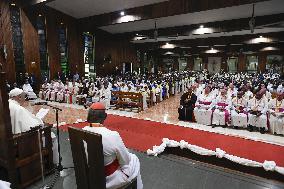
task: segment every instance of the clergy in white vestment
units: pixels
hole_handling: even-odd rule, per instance
[[[263,132],[268,130],[267,121],[267,117],[268,103],[267,99],[264,95],[264,91],[260,91],[250,100],[249,101],[248,105],[249,103],[248,110],[249,108],[248,121],[249,129],[252,130],[251,126],[252,127],[255,127],[260,129],[261,131],[262,134]]]
[[[248,102],[244,96],[244,95],[243,91],[239,91],[237,94],[237,96],[233,98],[232,103],[231,120],[231,126],[238,127],[247,128],[247,124],[248,116],[247,108]]]
[[[195,95],[197,96],[197,101],[195,105],[194,111],[194,115],[197,123],[203,124],[206,125],[211,125],[212,121],[212,109],[214,105],[214,95],[213,97],[210,93],[210,89],[211,90],[209,86],[207,86],[202,94],[199,94],[199,96]]]
[[[39,126],[43,126],[43,121],[30,112],[25,108],[21,105],[25,102],[25,98],[26,94],[25,94],[22,89],[16,88],[12,90],[11,90],[9,94],[9,105],[11,121],[12,129],[13,134],[19,134],[23,132],[26,132],[32,129]],[[58,160],[57,145],[57,140],[55,135],[52,131],[51,134],[53,146],[53,156],[54,162],[55,164]]]
[[[110,130],[102,125],[107,116],[104,105],[101,103],[95,103],[90,106],[87,120],[92,126],[87,126],[82,129],[84,130],[102,135],[102,143],[103,147],[104,161],[106,176],[106,189],[114,189],[119,188],[127,184],[137,177],[137,189],[142,189],[143,187],[142,181],[140,173],[140,164],[139,160],[135,154],[130,153],[124,144],[118,132]],[[114,167],[117,169],[108,169],[108,167]]]
[[[271,129],[271,132],[274,134],[280,134],[284,135],[284,106],[283,93],[278,93],[276,98],[271,99],[269,102],[268,106],[270,114],[269,121]]]
[[[100,91],[100,102],[101,102],[105,105],[106,109],[109,109],[110,108],[111,92],[111,91],[108,87],[108,83],[107,85],[105,84]]]
[[[231,83],[230,82],[229,87],[227,91],[227,95],[232,98],[237,96],[237,87],[236,89],[233,83]]]
[[[215,105],[215,109],[213,113],[213,117],[212,122],[213,125],[222,125],[220,126],[230,125],[230,116],[231,112],[230,111],[232,103],[232,101],[231,97],[227,95],[227,91],[224,89],[222,89],[220,95],[219,94],[216,98]]]
[[[33,89],[29,83],[27,79],[22,87],[23,89],[23,90],[27,95],[28,99],[36,99],[37,97],[38,96],[34,93]]]

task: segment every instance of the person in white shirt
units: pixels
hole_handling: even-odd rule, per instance
[[[104,122],[107,116],[104,105],[101,103],[95,103],[91,105],[89,110],[87,120],[90,125],[83,128],[83,130],[96,133],[102,135],[102,143],[103,147],[104,161],[106,176],[106,189],[114,189],[122,187],[133,180],[133,179],[137,177],[137,189],[143,189],[143,185],[140,173],[140,164],[139,160],[136,155],[129,152],[125,146],[118,132],[110,130],[103,125]],[[117,169],[108,169],[108,167],[114,167]]]

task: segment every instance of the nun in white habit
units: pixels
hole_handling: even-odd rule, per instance
[[[137,176],[137,189],[143,189],[142,179],[140,173],[140,164],[139,160],[135,154],[129,153],[122,140],[118,132],[110,130],[102,125],[107,116],[105,112],[105,108],[103,104],[99,102],[92,104],[89,110],[87,121],[91,124],[91,126],[87,126],[82,129],[84,130],[102,135],[102,139],[104,158],[104,162],[106,173],[106,189],[114,189],[119,188],[125,185],[130,182]],[[108,171],[108,167],[115,167],[117,168]]]

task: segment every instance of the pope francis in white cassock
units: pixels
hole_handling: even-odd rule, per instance
[[[129,153],[122,140],[118,132],[110,130],[102,125],[107,116],[104,105],[101,103],[94,103],[89,110],[87,121],[92,124],[91,126],[87,126],[82,129],[84,130],[102,135],[102,139],[104,158],[104,162],[106,173],[106,189],[115,189],[123,186],[127,184],[137,177],[137,189],[142,189],[143,187],[142,181],[140,173],[140,164],[139,160],[135,154]],[[116,167],[116,169],[108,171],[107,167]]]
[[[43,125],[43,121],[39,118],[37,117],[22,106],[21,105],[25,100],[25,96],[26,94],[22,89],[16,88],[12,90],[11,90],[9,94],[9,105],[11,121],[12,129],[13,134],[20,134],[20,133],[29,131],[32,128]],[[55,164],[58,160],[57,145],[57,140],[55,135],[52,131],[51,134],[53,146],[53,156],[54,162]]]

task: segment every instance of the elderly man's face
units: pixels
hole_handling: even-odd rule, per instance
[[[25,101],[26,97],[26,93],[23,92],[23,93],[19,95],[12,98],[13,99],[19,103],[19,104],[23,104]]]

